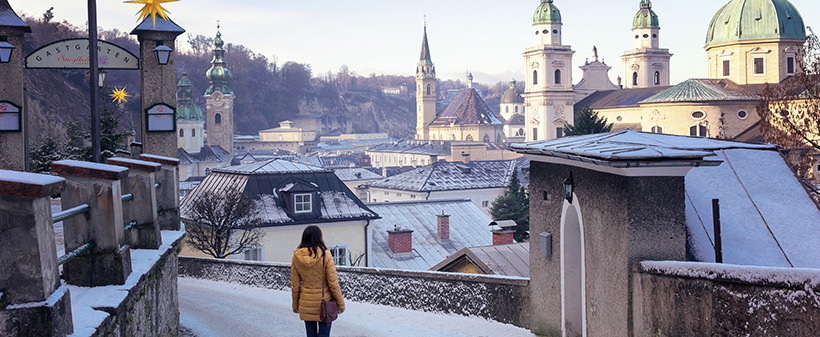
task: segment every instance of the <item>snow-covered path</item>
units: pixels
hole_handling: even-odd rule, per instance
[[[200,337],[241,336],[292,336],[297,337],[305,335],[303,322],[292,312],[290,292],[264,289],[237,284],[185,278],[179,278],[180,324]],[[335,337],[346,336],[418,336],[423,337],[446,336],[501,336],[505,337],[536,336],[525,329],[479,318],[421,312],[358,302],[346,302],[347,309],[332,326],[331,335]]]

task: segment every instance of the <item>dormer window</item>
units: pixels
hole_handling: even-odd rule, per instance
[[[312,193],[300,193],[293,195],[294,205],[294,213],[308,213],[312,212]]]

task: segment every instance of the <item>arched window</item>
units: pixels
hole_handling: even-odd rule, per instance
[[[638,84],[638,76],[637,72],[633,72],[633,86],[637,86]]]
[[[708,137],[708,130],[706,126],[702,124],[699,123],[690,127],[690,136],[693,136]]]
[[[656,71],[654,74],[654,84],[656,85],[660,85],[660,75],[659,71]]]
[[[468,136],[464,139],[467,141],[473,141],[473,139],[471,135],[466,135]]]
[[[501,143],[502,142],[502,138],[501,134],[496,134],[496,141],[497,143]]]
[[[185,130],[181,129],[179,131],[179,137],[184,137],[184,131]]]
[[[663,133],[663,127],[658,125],[656,125],[652,127],[651,130],[652,133]]]
[[[555,72],[555,84],[561,84],[561,71],[560,69],[556,69]]]
[[[215,114],[215,124],[221,124],[221,114],[217,114],[219,113]]]
[[[196,129],[192,129],[191,132],[191,137],[196,137]]]
[[[532,81],[533,85],[537,85],[538,83],[538,76],[537,71],[534,70],[532,76]]]
[[[505,113],[509,113],[509,106],[508,106],[506,107],[505,108]]]
[[[515,113],[518,113],[519,111],[518,106],[515,106],[514,111],[515,109]]]
[[[450,138],[451,140],[455,140],[456,136],[455,138],[455,134],[451,134]]]
[[[485,143],[489,143],[490,142],[490,138],[489,135],[485,134],[483,138],[483,142]]]
[[[428,84],[427,87],[426,91],[428,92],[425,94],[430,95],[431,95],[431,85]]]
[[[518,136],[524,136],[524,132],[523,128],[520,128],[518,132]]]

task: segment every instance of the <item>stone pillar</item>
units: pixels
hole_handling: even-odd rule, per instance
[[[52,172],[59,174],[66,179],[66,188],[61,195],[62,208],[67,209],[86,204],[91,208],[85,215],[74,217],[63,221],[66,252],[71,251],[93,240],[95,246],[87,252],[64,264],[63,269],[63,278],[70,284],[87,287],[124,284],[131,271],[130,247],[124,244],[123,214],[121,197],[122,193],[122,180],[128,176],[128,169],[123,167],[71,160],[65,160],[52,163]]]
[[[157,202],[159,207],[157,223],[159,223],[162,230],[172,230],[176,231],[180,230],[180,220],[179,207],[180,203],[179,196],[179,171],[178,167],[180,159],[146,154],[144,154],[139,157],[142,160],[161,164],[161,169],[156,175],[160,187],[157,191]]]
[[[21,131],[0,132],[0,159],[0,169],[5,169],[19,171],[24,171],[26,154],[25,145],[26,134],[25,129],[26,116],[23,107],[23,76],[24,62],[23,45],[24,33],[31,33],[31,28],[15,14],[6,0],[0,0],[0,18],[4,18],[0,23],[0,44],[4,39],[16,48],[12,51],[9,63],[0,63],[0,102],[8,102],[12,104],[7,106],[20,110],[19,113],[22,117],[22,122],[20,126]]]
[[[136,225],[129,230],[124,232],[124,243],[134,249],[158,249],[162,244],[160,227],[157,221],[156,173],[162,169],[160,164],[139,160],[120,158],[109,158],[106,164],[125,167],[129,168],[128,177],[124,180],[123,189],[123,194],[132,194],[134,199],[123,203],[123,220],[125,224],[136,220]]]
[[[0,290],[3,294],[0,298],[0,336],[63,336],[73,333],[70,298],[67,288],[60,286],[60,275],[57,265],[57,254],[52,223],[50,196],[61,192],[65,186],[65,179],[52,176],[9,171],[0,171]]]
[[[130,154],[132,159],[139,159],[139,157],[143,152],[142,142],[131,142],[129,146],[130,148]]]
[[[157,16],[155,26],[152,22],[152,18],[148,17],[130,33],[136,35],[140,44],[141,76],[141,131],[143,148],[145,153],[171,157],[175,157],[177,152],[177,138],[176,127],[167,132],[147,132],[147,119],[146,110],[157,104],[161,103],[176,108],[176,87],[177,83],[175,63],[175,57],[176,53],[175,38],[186,31],[169,20]],[[160,45],[167,46],[173,50],[166,65],[159,65],[153,50]],[[177,116],[173,116],[175,121]]]

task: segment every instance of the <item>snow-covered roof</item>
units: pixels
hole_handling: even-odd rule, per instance
[[[244,174],[280,174],[287,173],[310,172],[329,172],[326,170],[321,168],[298,163],[283,159],[272,159],[268,160],[262,161],[247,164],[227,167],[213,170],[213,172],[235,173]]]
[[[443,156],[447,156],[451,154],[451,141],[425,141],[411,140],[387,144],[382,144],[368,149],[367,152],[379,152],[396,153],[417,154],[421,154]]]
[[[384,178],[384,177],[369,170],[362,168],[340,168],[338,169],[334,169],[334,173],[343,181],[350,181],[371,180],[375,180]]]
[[[387,178],[366,184],[366,186],[371,187],[410,191],[441,191],[496,188],[503,188],[509,185],[510,178],[516,168],[517,160],[501,160],[499,161],[472,161],[467,164],[459,162],[439,162]]]
[[[489,224],[492,220],[467,198],[457,200],[442,200],[410,202],[372,203],[366,205],[382,217],[372,222],[372,246],[369,267],[414,270],[427,270],[449,256],[466,247],[483,246],[492,244]],[[412,237],[412,256],[394,256],[388,245],[388,230],[393,230],[395,225],[399,225],[403,229],[413,230]],[[443,212],[449,215],[449,240],[442,243],[437,234],[437,216]]]
[[[686,217],[691,257],[698,261],[714,262],[714,243],[711,199],[716,198],[720,200],[720,215],[723,258],[725,263],[733,264],[780,267],[820,268],[820,212],[778,152],[743,148],[729,148],[714,151],[724,163],[716,167],[695,167],[685,176],[686,194]]]
[[[603,165],[623,167],[637,166],[639,162],[660,166],[669,165],[680,165],[683,161],[694,165],[718,165],[720,161],[704,158],[715,157],[714,150],[736,148],[773,150],[777,146],[766,144],[750,144],[699,137],[683,136],[664,134],[647,133],[627,129],[605,133],[567,137],[549,140],[526,143],[511,144],[511,150],[520,153],[561,158]]]
[[[492,245],[476,247],[468,247],[460,250],[431,268],[431,270],[440,271],[451,271],[446,268],[457,263],[463,259],[467,259],[486,274],[523,277],[530,277],[529,268],[529,248],[530,244],[526,242],[501,245]]]

